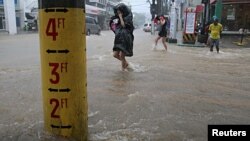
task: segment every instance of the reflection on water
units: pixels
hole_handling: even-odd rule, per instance
[[[131,72],[139,72],[137,73],[146,72],[147,71],[146,67],[142,66],[141,65],[130,62],[129,61],[129,65],[127,69],[127,70]]]
[[[100,141],[104,140],[117,141],[138,141],[136,140],[151,141],[150,136],[152,136],[152,133],[148,132],[143,129],[139,128],[132,128],[130,129],[122,129],[111,131],[105,131],[101,133],[94,134],[90,136],[90,140],[93,141]]]
[[[107,55],[94,55],[92,56],[87,58],[88,61],[94,60],[103,61],[104,61],[104,60],[106,56]]]
[[[240,54],[232,52],[220,51],[219,53],[215,52],[206,51],[206,52],[204,51],[199,54],[197,55],[200,57],[214,58],[219,59],[224,59],[228,58],[232,59],[235,58],[240,57]]]
[[[129,98],[132,98],[140,95],[140,93],[138,91],[134,93],[128,95]]]

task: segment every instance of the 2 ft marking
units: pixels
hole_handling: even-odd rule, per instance
[[[50,103],[53,107],[54,104],[54,107],[51,113],[51,118],[60,118],[60,115],[56,114],[56,112],[59,107],[62,108],[67,108],[67,104],[68,102],[67,98],[60,99],[60,102],[58,99],[52,98],[51,100],[50,98]]]

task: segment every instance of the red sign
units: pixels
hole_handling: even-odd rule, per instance
[[[197,5],[196,8],[196,12],[198,13],[203,12],[203,6],[201,5]]]
[[[216,0],[210,0],[210,4],[214,3]]]

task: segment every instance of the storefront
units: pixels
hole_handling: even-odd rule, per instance
[[[105,16],[106,18],[105,14],[106,16],[106,10],[102,8],[97,7],[89,5],[85,5],[86,11],[86,15],[91,17],[95,18],[98,23],[101,27],[103,29],[107,28],[105,26],[106,20]]]
[[[250,0],[222,0],[223,7],[222,10],[221,22],[224,27],[224,30],[227,31],[239,31],[240,28],[244,28],[250,30],[250,9],[249,11],[250,5]],[[213,1],[211,7],[211,15],[215,15],[214,14],[215,5],[216,1]]]
[[[21,24],[21,19],[22,15],[20,7],[20,1],[18,0],[12,0],[14,3],[11,2],[11,0],[0,0],[0,31],[7,31],[11,34],[16,34],[18,27],[20,30]],[[11,4],[14,4],[14,8],[16,9],[13,9],[13,5]],[[6,6],[8,7],[5,7]]]
[[[4,13],[3,0],[0,0],[0,30],[4,30],[5,28],[5,20]]]

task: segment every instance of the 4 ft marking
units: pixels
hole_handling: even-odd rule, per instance
[[[47,36],[51,36],[54,42],[55,40],[56,42],[56,38],[58,35],[57,29],[62,28],[64,29],[65,18],[50,18],[48,22],[46,30],[46,34]]]
[[[54,118],[60,118],[60,115],[56,114],[56,112],[60,105],[61,105],[61,108],[67,108],[67,99],[65,98],[61,99],[61,101],[57,100],[59,99],[52,98],[51,100],[50,98],[50,104],[53,105],[54,105],[54,107],[51,113],[51,117]]]

